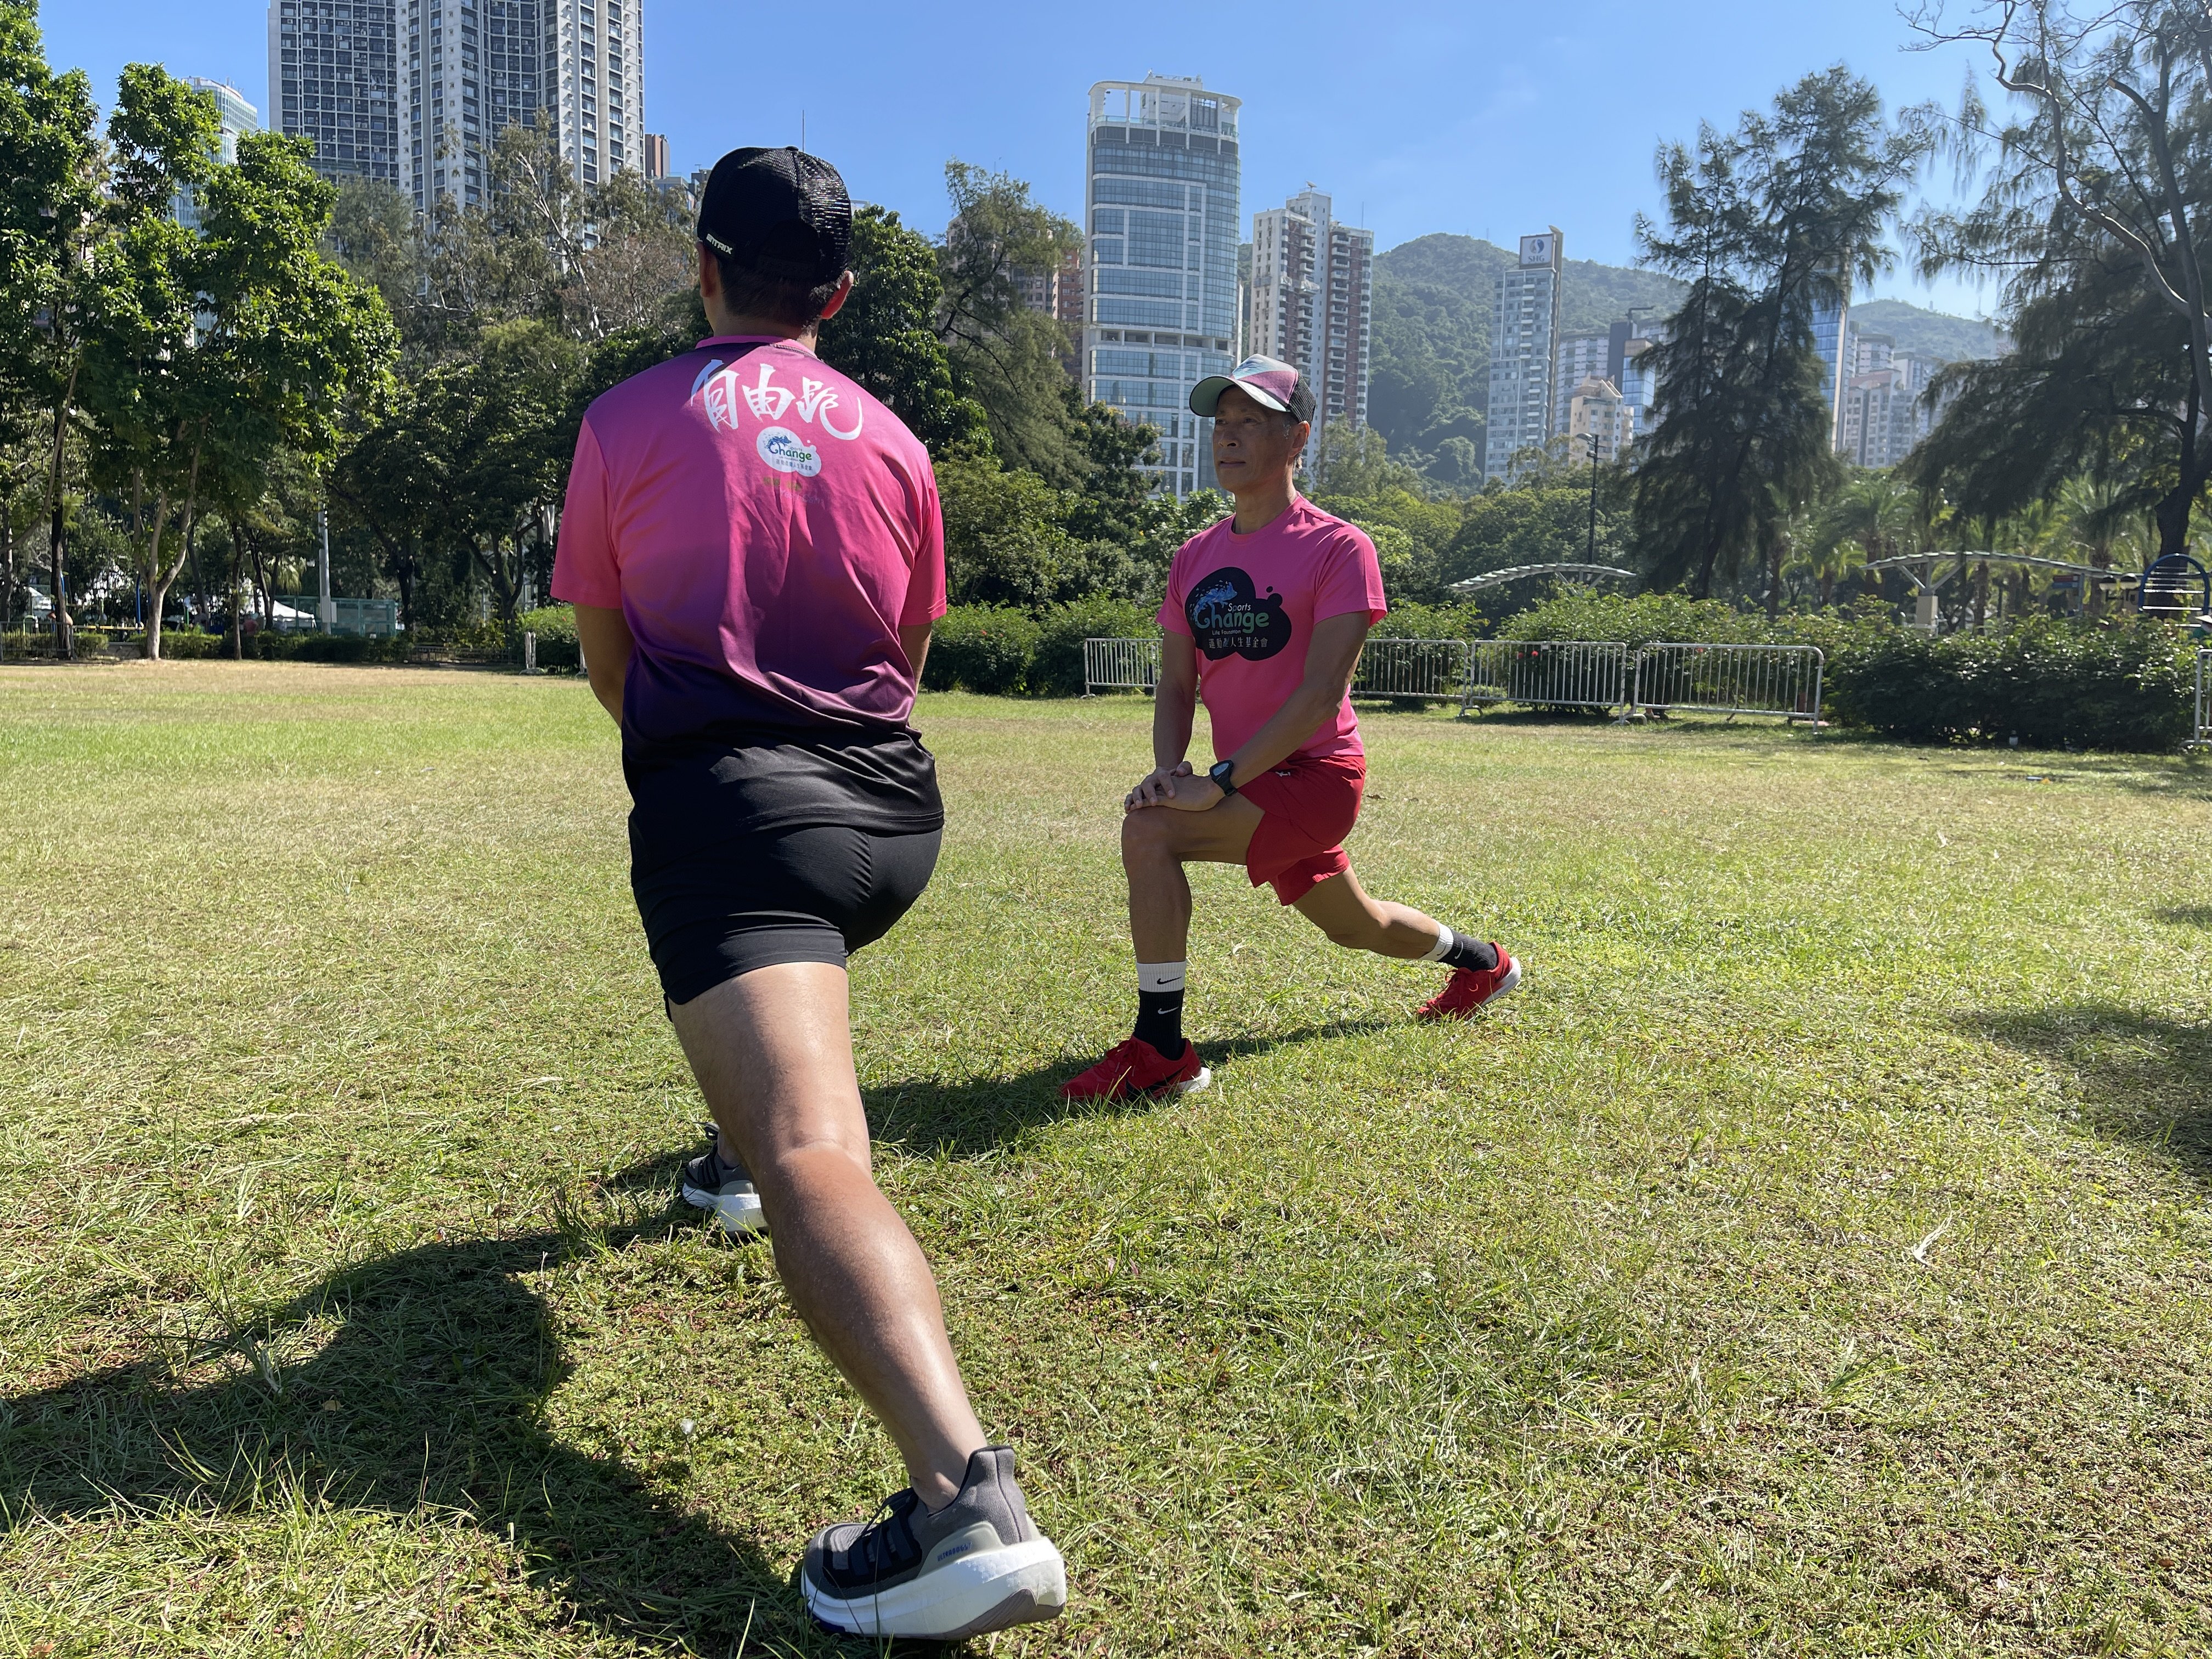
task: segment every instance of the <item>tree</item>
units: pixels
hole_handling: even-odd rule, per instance
[[[1636,509],[1639,538],[1655,583],[1686,582],[1699,599],[1773,547],[1778,518],[1814,498],[1837,467],[1813,330],[1817,313],[1839,309],[1854,283],[1869,281],[1889,264],[1882,237],[1929,143],[1917,120],[1887,133],[1875,88],[1839,66],[1806,78],[1778,95],[1771,118],[1747,112],[1732,134],[1703,127],[1694,153],[1679,143],[1662,147],[1658,158],[1670,219],[1664,232],[1639,216],[1638,231],[1645,261],[1691,283],[1666,343],[1655,348],[1661,423],[1639,449]]]
[[[206,184],[214,173],[220,128],[214,101],[150,65],[132,64],[124,70],[108,133],[113,159],[102,234],[87,252],[91,302],[85,322],[82,397],[93,423],[94,476],[128,501],[133,573],[150,591],[146,655],[158,658],[162,605],[185,556],[166,561],[163,544],[174,513],[179,529],[171,545],[188,545],[210,440],[223,441],[215,424],[222,398],[211,351],[204,350],[198,313],[209,266],[201,237],[177,222],[167,209],[177,192]]]
[[[1068,340],[1056,320],[1027,304],[1025,283],[1030,275],[1056,270],[1066,256],[1081,246],[1081,233],[1073,224],[1031,200],[1027,183],[953,161],[945,169],[953,213],[937,259],[943,289],[934,321],[960,388],[983,406],[997,453],[1010,464],[1036,471],[1058,488],[1075,488],[1085,472],[1087,457],[1072,422],[1066,398]]]
[[[82,70],[55,76],[46,64],[35,0],[0,0],[0,155],[7,158],[8,185],[0,192],[0,403],[17,416],[40,410],[49,434],[45,466],[49,560],[58,649],[64,656],[73,653],[64,579],[67,499],[64,474],[81,367],[83,270],[78,254],[100,210],[100,161],[90,84]]]
[[[823,361],[852,378],[895,411],[934,456],[989,454],[992,449],[988,421],[981,406],[958,390],[945,345],[935,331],[934,319],[944,293],[935,251],[926,237],[902,226],[895,210],[864,204],[856,212],[848,261],[856,284],[844,307],[821,329],[817,347]]]
[[[2040,495],[2119,428],[2167,428],[2154,509],[2163,553],[2185,550],[2191,512],[2212,472],[2206,422],[2212,422],[2212,295],[2200,226],[2212,193],[2212,16],[2203,8],[2136,0],[2099,7],[2000,0],[1966,29],[1945,29],[1938,9],[1923,9],[1914,21],[1931,40],[1981,42],[1990,52],[1996,80],[2024,112],[1996,132],[1971,88],[1953,132],[1963,161],[1995,160],[1983,201],[1967,215],[1929,215],[1920,228],[1925,269],[2003,269],[2021,355],[2036,360],[2098,350],[2090,429],[2066,448],[2058,475],[2040,478]],[[2088,339],[2067,326],[2065,299],[2084,302],[2105,325]],[[1996,375],[1960,373],[1958,381],[1984,403],[2000,392]],[[2160,419],[2143,392],[2178,379],[2186,383]],[[2136,353],[2162,359],[2163,376],[2146,363],[2132,370],[2121,358]],[[2026,391],[2044,390],[2024,363]]]
[[[1318,435],[1310,487],[1311,494],[1366,497],[1399,490],[1416,496],[1424,492],[1420,473],[1390,459],[1384,434],[1372,427],[1357,428],[1347,417],[1340,416],[1322,425]]]
[[[85,337],[85,396],[97,473],[130,502],[135,567],[149,595],[145,655],[159,659],[165,596],[185,564],[193,518],[204,499],[253,500],[274,457],[288,449],[319,469],[335,453],[345,399],[379,381],[396,343],[380,299],[319,252],[335,191],[313,172],[309,141],[264,133],[242,136],[236,166],[216,167],[214,100],[147,65],[126,68],[109,131],[115,157],[106,234],[88,260],[96,293]],[[201,225],[197,234],[177,224],[166,210],[177,188],[190,185],[198,194]],[[164,552],[165,534],[173,517],[185,551]]]

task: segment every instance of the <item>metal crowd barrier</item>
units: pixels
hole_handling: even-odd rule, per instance
[[[1628,715],[1639,709],[1769,715],[1818,725],[1823,690],[1824,657],[1816,647],[1718,643],[1655,643],[1634,651],[1621,641],[1370,639],[1352,684],[1355,696],[1458,698],[1462,715],[1480,705],[1510,702],[1534,707],[1588,708]],[[1157,639],[1092,639],[1084,641],[1085,696],[1115,690],[1152,691],[1158,687],[1161,645]],[[2198,653],[2195,741],[2212,744],[2212,648]]]
[[[1609,710],[1622,705],[1629,696],[1633,669],[1626,644],[1616,641],[1487,641],[1474,643],[1460,712],[1464,714],[1478,703],[1513,702],[1533,706],[1592,708]]]
[[[1465,641],[1397,638],[1370,638],[1364,645],[1351,689],[1354,696],[1450,699],[1462,696],[1466,686],[1469,652]]]
[[[1823,654],[1810,646],[1678,643],[1650,644],[1637,653],[1629,708],[1773,715],[1818,724],[1822,694]]]
[[[1152,691],[1157,688],[1160,661],[1160,641],[1156,639],[1090,638],[1084,641],[1085,696],[1096,696],[1102,690]]]
[[[2199,647],[2196,659],[2195,706],[2192,738],[2190,745],[2191,749],[2212,747],[2212,647]]]

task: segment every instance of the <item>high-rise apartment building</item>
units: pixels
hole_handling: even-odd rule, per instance
[[[1334,220],[1332,198],[1309,188],[1280,208],[1254,215],[1249,269],[1240,259],[1244,295],[1243,351],[1273,357],[1296,366],[1316,395],[1316,417],[1306,459],[1310,465],[1328,422],[1346,418],[1356,427],[1365,426],[1372,319],[1373,234]]]
[[[1560,337],[1553,379],[1555,399],[1551,429],[1553,434],[1569,430],[1569,404],[1583,380],[1595,376],[1625,392],[1626,345],[1635,330],[1627,318],[1613,321],[1605,331],[1568,333]]]
[[[1926,396],[1942,361],[1925,355],[1895,351],[1888,337],[1875,337],[1881,343],[1878,353],[1882,366],[1853,376],[1844,391],[1838,449],[1856,465],[1885,469],[1901,462],[1942,418],[1943,406],[1930,407]]]
[[[669,142],[665,136],[647,133],[643,139],[643,171],[647,178],[656,179],[669,177],[671,173]]]
[[[1508,477],[1512,456],[1522,449],[1542,445],[1553,433],[1557,343],[1559,339],[1563,256],[1561,232],[1553,226],[1545,233],[1520,238],[1516,261],[1499,273],[1491,341],[1491,377],[1485,465],[1486,477]]]
[[[489,149],[503,128],[545,119],[553,128],[560,154],[579,181],[596,185],[619,170],[647,168],[641,80],[641,0],[398,0],[403,8],[408,127],[404,190],[424,211],[441,196],[466,204],[483,201]]]
[[[1568,441],[1568,459],[1572,462],[1613,462],[1624,454],[1632,439],[1632,416],[1621,392],[1610,380],[1595,374],[1587,375],[1571,390],[1564,430]]]
[[[541,0],[548,16],[550,42],[546,58],[550,90],[557,92],[556,122],[562,155],[584,184],[598,183],[619,171],[638,168],[643,163],[642,0]],[[525,0],[507,0],[507,4],[520,6]]]
[[[184,77],[189,86],[214,97],[221,125],[218,157],[225,165],[236,163],[238,138],[241,134],[259,130],[259,112],[236,88],[227,82],[194,76]],[[191,190],[179,191],[173,201],[173,216],[183,227],[197,229],[200,222],[198,209]]]
[[[1083,324],[1084,300],[1082,255],[1079,248],[1069,250],[1057,267],[1038,270],[1024,270],[1018,274],[1026,307],[1049,315],[1073,331],[1079,329]]]
[[[400,94],[397,0],[272,0],[267,17],[271,130],[313,140],[316,171],[332,180],[356,178],[401,185],[406,136]]]
[[[1139,82],[1102,82],[1091,87],[1086,139],[1085,269],[1082,343],[1085,395],[1162,433],[1158,462],[1146,469],[1160,488],[1179,495],[1215,485],[1209,448],[1211,424],[1188,412],[1188,392],[1198,379],[1231,368],[1237,325],[1241,168],[1237,130],[1240,100],[1206,89],[1200,79],[1154,76]]]

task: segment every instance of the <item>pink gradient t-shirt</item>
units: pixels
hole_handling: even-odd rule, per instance
[[[1376,550],[1364,532],[1297,496],[1285,512],[1255,532],[1239,536],[1226,518],[1186,543],[1175,556],[1158,619],[1164,629],[1192,636],[1197,647],[1200,695],[1209,713],[1216,759],[1229,757],[1279,711],[1304,679],[1315,623],[1358,611],[1377,622],[1387,609]],[[1358,757],[1364,754],[1348,693],[1330,720],[1293,752],[1310,757]]]
[[[917,686],[896,630],[936,619],[945,611],[945,542],[938,495],[927,453],[887,406],[791,341],[718,337],[613,387],[590,404],[580,434],[559,534],[551,592],[569,603],[622,610],[636,645],[623,696],[626,752],[649,755],[692,744],[866,736],[905,729]]]

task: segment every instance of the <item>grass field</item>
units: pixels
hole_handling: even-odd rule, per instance
[[[935,1262],[982,1419],[1018,1446],[1032,1506],[1068,1554],[1075,1600],[1059,1625],[979,1644],[994,1654],[2200,1654],[2212,1650],[2212,779],[2185,761],[1911,750],[1760,729],[1368,717],[1372,792],[1352,851],[1369,886],[1507,941],[1529,964],[1523,994],[1472,1027],[1409,1024],[1437,971],[1340,953],[1227,870],[1200,876],[1191,1024],[1219,1086],[1176,1103],[1066,1113],[1053,1085],[1125,1030],[1132,998],[1114,842],[1116,803],[1146,754],[1144,705],[940,698],[919,712],[946,783],[948,853],[918,910],[855,967],[859,1050],[885,1183]],[[728,1244],[670,1200],[699,1116],[629,909],[614,733],[579,683],[459,673],[201,664],[0,673],[0,1656],[849,1654],[804,1623],[785,1579],[806,1534],[901,1483],[890,1449],[785,1309],[764,1248]]]

